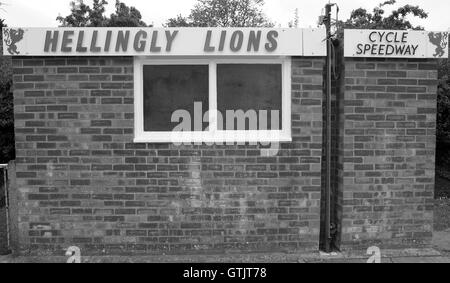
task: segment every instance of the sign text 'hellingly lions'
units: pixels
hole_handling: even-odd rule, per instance
[[[323,29],[284,29],[262,28],[53,28],[49,29],[41,28],[7,28],[3,30],[5,41],[4,55],[21,56],[326,56],[326,50],[324,41],[325,33]]]

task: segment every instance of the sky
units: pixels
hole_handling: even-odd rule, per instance
[[[70,8],[69,6],[70,0],[0,0],[0,2],[6,3],[0,11],[0,18],[4,18],[9,26],[16,27],[56,27],[58,24],[55,19],[60,14],[65,16],[69,14]],[[267,0],[264,9],[267,16],[280,27],[287,27],[289,22],[294,18],[294,11],[298,7],[300,20],[299,27],[316,27],[319,15],[323,13],[323,7],[329,1],[323,0]],[[165,23],[168,18],[174,17],[179,14],[188,15],[196,0],[123,0],[128,6],[134,6],[140,10],[143,15],[143,20],[148,24],[153,23],[155,27],[160,27]],[[450,19],[448,13],[450,10],[450,0],[398,0],[396,5],[392,7],[387,7],[389,11],[399,6],[407,4],[418,5],[429,13],[429,18],[425,20],[414,20],[411,22],[424,26],[426,30],[443,31],[450,30]],[[339,19],[347,19],[353,9],[361,7],[371,10],[379,3],[385,0],[334,0],[340,7]],[[108,15],[114,10],[114,0],[109,0]],[[91,3],[91,0],[86,0],[86,3]]]

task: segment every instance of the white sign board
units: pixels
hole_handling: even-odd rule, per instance
[[[307,30],[290,28],[284,29],[260,28],[3,28],[4,46],[4,55],[15,56],[326,56],[325,29],[311,29]]]
[[[350,29],[345,31],[344,35],[345,39],[344,47],[345,57],[364,57],[397,58],[448,58],[448,48],[449,36],[448,32],[407,31],[401,30],[360,30]]]

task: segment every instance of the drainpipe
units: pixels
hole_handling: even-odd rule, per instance
[[[11,252],[10,249],[11,248],[10,241],[10,210],[9,212],[10,207],[9,202],[8,181],[8,173],[7,175],[8,165],[6,164],[0,164],[0,168],[3,172],[3,176],[4,196],[5,200],[6,224],[6,231],[7,243],[6,247],[7,249],[6,254],[8,254]]]
[[[331,145],[332,137],[331,123],[332,121],[331,117],[332,103],[331,95],[332,87],[332,45],[331,36],[332,38],[331,29],[331,9],[336,4],[327,4],[325,7],[325,15],[324,22],[326,29],[327,54],[326,65],[327,72],[326,73],[326,95],[325,93],[326,107],[325,111],[326,113],[326,154],[325,199],[326,204],[325,215],[325,252],[329,253],[332,252],[331,216],[331,163],[332,143]]]

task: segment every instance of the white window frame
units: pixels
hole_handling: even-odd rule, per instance
[[[259,143],[282,142],[292,142],[291,121],[291,57],[251,58],[239,58],[235,57],[219,58],[162,58],[134,57],[134,99],[135,121],[135,143],[242,143]],[[209,131],[197,132],[166,132],[144,131],[143,82],[143,65],[209,65],[209,120],[210,124]],[[217,130],[217,64],[282,64],[282,130],[232,131],[225,130],[221,131]],[[222,113],[223,117],[226,122],[226,113]]]

